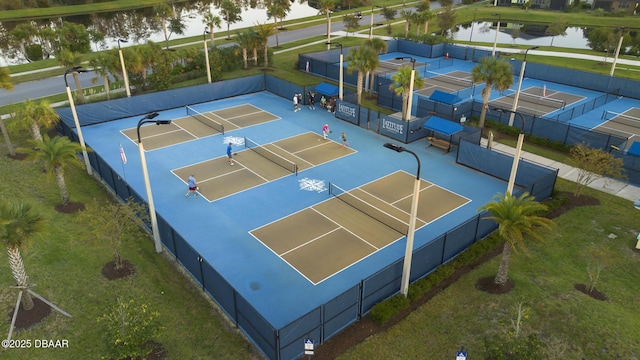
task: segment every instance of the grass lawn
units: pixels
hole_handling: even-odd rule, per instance
[[[34,290],[73,316],[68,318],[54,311],[43,322],[28,330],[14,332],[13,339],[39,339],[68,340],[69,349],[1,349],[0,356],[12,359],[100,359],[107,348],[102,336],[104,330],[96,319],[117,303],[117,298],[132,299],[148,304],[150,310],[159,311],[159,322],[164,328],[163,334],[156,340],[164,346],[170,359],[186,358],[199,359],[248,359],[253,357],[250,345],[218,311],[211,302],[171,258],[169,254],[157,255],[149,235],[141,230],[123,244],[123,258],[135,264],[136,272],[132,277],[109,281],[101,275],[101,268],[114,257],[109,245],[98,241],[90,235],[85,223],[79,221],[79,214],[65,214],[55,211],[54,207],[62,201],[54,178],[42,172],[42,165],[1,156],[0,161],[0,193],[3,200],[23,200],[32,204],[46,219],[47,226],[43,237],[29,244],[23,252],[24,264]],[[94,201],[103,202],[110,198],[101,182],[89,177],[84,169],[70,166],[64,174],[72,201],[91,205]],[[0,310],[5,316],[5,331],[8,331],[7,314],[12,313],[18,295],[6,255],[0,255]],[[12,142],[24,146],[26,133],[13,135]],[[0,153],[7,154],[6,144],[1,142]]]
[[[476,289],[475,284],[480,278],[496,275],[500,254],[463,277],[413,312],[397,325],[382,333],[369,338],[344,354],[338,359],[444,359],[453,358],[462,344],[472,359],[485,359],[484,340],[514,329],[512,323],[516,318],[516,306],[521,302],[529,309],[522,321],[521,330],[523,335],[536,334],[543,340],[542,355],[531,359],[640,359],[640,341],[636,333],[640,326],[640,315],[637,310],[640,284],[637,280],[640,267],[640,252],[633,250],[640,227],[640,212],[628,201],[589,188],[585,195],[597,197],[601,205],[576,208],[555,219],[558,226],[554,234],[548,236],[545,243],[527,242],[529,253],[512,254],[509,275],[515,283],[514,289],[503,295],[492,295]],[[609,298],[605,301],[596,300],[575,289],[575,284],[589,284],[588,269],[599,263],[605,266],[595,287]],[[556,190],[572,191],[575,184],[559,179]]]

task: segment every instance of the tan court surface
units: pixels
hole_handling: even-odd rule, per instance
[[[563,109],[567,106],[584,99],[584,97],[575,95],[569,93],[551,90],[538,87],[531,87],[526,89],[522,89],[518,101],[517,111],[526,114],[541,116],[555,111],[559,109]],[[490,107],[495,106],[503,108],[511,109],[515,100],[515,93],[513,93],[494,100],[490,102]]]
[[[640,121],[635,119],[640,119],[640,108],[631,108],[617,116],[612,117],[607,121],[595,127],[594,129],[605,133],[624,138],[628,138],[627,145],[626,143],[627,148],[631,146],[634,141],[640,141]]]
[[[199,194],[209,201],[213,201],[295,173],[295,168],[286,168],[269,160],[250,149],[246,149],[238,152],[234,157],[235,165],[230,166],[226,156],[219,157],[181,168],[172,170],[172,172],[186,183],[188,177],[192,174],[197,178],[199,189]],[[352,148],[341,148],[341,144],[331,140],[325,140],[319,135],[312,132],[308,132],[268,144],[260,144],[263,148],[268,149],[267,155],[277,154],[278,161],[287,160],[300,171],[346,156],[355,152]]]
[[[256,238],[315,285],[322,281],[405,236],[407,232],[415,177],[403,171],[399,171],[340,195],[336,194],[327,200],[257,229],[249,232]],[[416,228],[420,228],[469,202],[471,200],[421,179]],[[359,200],[362,211],[356,209],[344,201],[353,203]],[[355,195],[357,199],[343,198]]]
[[[416,92],[422,95],[429,96],[436,90],[448,93],[455,93],[459,90],[472,87],[471,75],[467,72],[457,70],[449,73],[438,75],[431,72],[428,73],[428,77],[423,77],[425,83],[421,89]],[[454,79],[460,80],[458,82]]]
[[[140,128],[140,137],[144,144],[145,150],[153,150],[200,138],[219,134],[220,132],[213,127],[206,124],[207,120],[200,121],[190,115],[184,117],[173,119],[171,124],[159,126],[146,125]],[[222,109],[202,113],[207,117],[213,121],[223,126],[225,132],[236,130],[241,128],[255,125],[279,119],[279,117],[263,110],[250,104],[244,104]],[[131,128],[122,131],[123,134],[136,143],[138,139],[137,128]]]

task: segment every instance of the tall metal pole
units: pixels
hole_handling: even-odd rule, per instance
[[[498,16],[498,20],[496,32],[495,36],[494,43],[492,51],[492,56],[495,57],[496,50],[498,38],[498,36],[500,29],[501,19],[501,15],[497,13],[496,13],[492,15],[494,16]]]
[[[123,55],[120,44],[122,42],[127,42],[127,40],[122,39],[118,39],[118,48],[119,56],[123,74],[123,78],[125,83],[125,90],[128,98],[129,97],[131,96],[128,78],[128,75],[126,71]]]
[[[527,54],[529,50],[538,49],[538,45],[525,50],[523,62],[521,66],[519,78],[516,92],[514,98],[512,109],[510,116],[508,126],[512,126],[513,124],[515,113],[517,109],[523,78],[525,73],[526,61]]]
[[[522,124],[521,125],[521,130],[517,140],[516,151],[514,157],[510,174],[506,191],[507,194],[512,195],[513,190],[517,173],[517,170],[522,151],[525,134],[524,132],[525,120],[523,115],[514,111],[498,108],[494,108],[493,110],[503,113],[508,112],[512,114],[516,114],[520,116]]]
[[[615,53],[610,72],[610,76],[613,76],[614,74],[616,65],[623,41],[623,35],[624,27],[622,27],[620,28],[621,32],[620,37]]]
[[[212,81],[210,65],[210,62],[208,48],[206,38],[206,34],[209,34],[209,30],[205,29],[203,35],[203,41],[205,56],[206,62],[206,66],[208,83],[211,83]]]
[[[81,147],[86,168],[88,174],[92,176],[92,170],[83,136],[81,127],[80,125],[73,98],[67,79],[67,74],[80,71],[81,66],[77,66],[72,68],[66,69],[64,76],[65,84],[69,102],[78,136]]]
[[[417,162],[417,171],[415,180],[411,207],[409,225],[407,237],[401,282],[400,292],[406,297],[408,293],[409,284],[414,240],[418,206],[419,202],[420,186],[421,183],[420,178],[420,173],[421,165],[420,160],[416,153],[403,147],[389,143],[386,143],[382,146],[398,152],[407,152],[413,155]]]
[[[374,24],[373,20],[374,12],[374,8],[377,6],[373,5],[375,6],[372,6],[370,17],[370,26],[369,39],[370,41],[373,37],[373,24]]]
[[[149,208],[150,218],[152,229],[152,233],[156,253],[162,253],[162,246],[158,227],[156,214],[149,177],[144,148],[140,135],[140,127],[145,123],[153,122],[159,125],[165,124],[169,124],[171,120],[160,120],[156,121],[150,120],[158,116],[158,113],[151,113],[142,118],[138,123],[137,129],[138,141],[138,146],[141,160],[143,175]]]
[[[339,98],[342,102],[343,98],[343,77],[344,72],[343,65],[343,47],[342,43],[334,42],[327,42],[328,47],[329,49],[333,46],[339,46],[340,48],[339,69]]]

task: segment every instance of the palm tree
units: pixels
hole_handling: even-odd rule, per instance
[[[161,3],[161,4],[156,5],[153,9],[156,17],[160,19],[165,40],[165,45],[168,50],[168,43],[169,37],[167,27],[167,19],[171,18],[172,13],[172,9],[166,4]]]
[[[215,37],[214,32],[214,28],[220,28],[221,22],[222,21],[220,17],[210,12],[209,11],[204,17],[202,21],[208,28],[210,34],[211,42],[211,46],[214,47],[214,43]]]
[[[42,140],[42,135],[40,129],[42,127],[48,128],[57,123],[59,119],[58,115],[47,100],[41,100],[37,102],[27,99],[21,105],[16,107],[16,110],[12,117],[13,121],[9,124],[11,128],[19,130],[29,130],[34,140]]]
[[[508,61],[501,58],[497,58],[490,56],[486,56],[480,60],[478,64],[472,69],[471,75],[473,83],[484,83],[485,87],[482,89],[483,105],[478,125],[479,128],[483,129],[492,88],[494,88],[501,92],[510,88],[514,80],[512,73],[512,66]]]
[[[243,31],[245,32],[241,32],[237,33],[236,37],[236,41],[241,49],[243,60],[243,69],[247,69],[248,67],[248,59],[247,50],[251,45],[252,40],[251,35],[249,31]]]
[[[82,54],[64,49],[57,53],[57,58],[59,63],[66,68],[71,68],[83,63],[84,61],[84,57]],[[76,86],[76,96],[78,104],[82,104],[87,103],[81,86],[79,80],[77,71],[71,72]]]
[[[258,67],[258,48],[262,48],[262,40],[257,32],[252,28],[251,28],[247,30],[247,31],[249,38],[249,47],[251,48],[253,56],[254,63],[254,67]]]
[[[272,17],[274,21],[274,25],[276,42],[276,48],[279,47],[279,43],[278,32],[279,31],[278,24],[278,19],[282,19],[286,16],[288,11],[290,11],[290,5],[289,1],[274,1],[267,6],[267,19]]]
[[[506,285],[508,278],[508,268],[512,249],[516,251],[520,248],[526,251],[524,240],[524,234],[528,235],[540,241],[544,241],[543,234],[547,231],[551,230],[555,224],[553,220],[540,216],[548,207],[534,200],[536,199],[525,192],[519,197],[506,193],[505,195],[499,194],[495,196],[493,201],[480,208],[493,214],[485,218],[486,219],[495,221],[498,225],[498,235],[505,240],[502,255],[497,274],[494,280],[495,285]]]
[[[223,0],[220,6],[221,11],[223,20],[227,23],[227,39],[230,39],[230,24],[237,22],[242,20],[241,13],[242,9],[231,0]]]
[[[425,10],[420,13],[422,14],[424,21],[424,34],[427,35],[428,35],[428,31],[429,21],[435,17],[436,15],[437,14],[432,11],[428,10]]]
[[[264,66],[265,68],[269,66],[268,55],[268,39],[270,35],[274,32],[275,26],[271,24],[265,24],[259,24],[255,27],[256,35],[258,38],[260,43],[263,48],[264,54],[263,53],[264,61]]]
[[[348,73],[352,73],[354,70],[358,70],[357,81],[357,104],[360,105],[363,85],[364,74],[374,70],[378,65],[378,55],[374,49],[368,46],[362,46],[351,50],[345,59],[348,63],[347,70]]]
[[[70,200],[64,176],[64,167],[71,164],[82,165],[77,155],[83,149],[79,143],[72,142],[66,137],[61,137],[57,136],[50,139],[46,134],[42,140],[30,140],[29,142],[33,145],[33,149],[27,149],[30,158],[35,161],[44,161],[47,171],[54,174],[62,197],[62,205],[68,205]]]
[[[410,10],[402,10],[400,13],[400,17],[404,19],[405,21],[405,38],[409,37],[408,36],[410,26],[410,22],[412,21],[413,16],[413,12]]]
[[[32,297],[28,290],[30,286],[29,282],[29,278],[26,273],[20,251],[25,249],[28,242],[31,240],[44,229],[44,218],[36,212],[31,205],[24,203],[8,203],[4,201],[0,203],[0,239],[7,242],[7,250],[10,267],[18,288],[22,294],[21,299],[22,308],[26,311],[33,309],[34,305]]]
[[[412,110],[408,108],[408,100],[410,95],[411,75],[414,70],[408,66],[403,66],[398,69],[396,73],[392,75],[391,79],[393,82],[390,87],[397,95],[402,95],[402,119],[406,119],[407,111]],[[415,89],[420,89],[424,84],[424,79],[420,77],[416,70],[414,78],[413,87]]]
[[[335,2],[332,0],[320,0],[318,4],[319,11],[321,14],[325,14],[327,22],[327,42],[331,42],[331,12],[335,7]],[[329,49],[331,45],[328,45]]]
[[[104,89],[107,99],[110,99],[109,77],[107,76],[110,74],[114,74],[119,67],[118,61],[118,57],[114,51],[104,52],[100,52],[94,57],[89,61],[89,65],[97,75],[102,77],[103,81]],[[94,78],[95,81],[98,78]]]
[[[365,40],[364,45],[372,48],[377,54],[386,53],[388,48],[387,42],[377,37],[373,37],[375,38]],[[370,72],[372,75],[369,84],[369,91],[370,96],[373,92],[373,88],[374,78],[375,74],[371,70]],[[369,72],[365,75],[368,79]],[[377,68],[377,63],[376,66]]]

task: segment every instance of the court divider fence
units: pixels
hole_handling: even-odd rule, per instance
[[[398,293],[400,289],[403,257],[370,276],[359,281],[339,295],[280,328],[274,327],[217,272],[214,266],[196,252],[186,239],[177,232],[162,216],[158,215],[158,225],[161,241],[165,247],[246,336],[269,359],[296,359],[304,353],[304,340],[309,337],[322,344],[370,312],[376,304]],[[192,88],[180,89],[80,106],[78,108],[82,126],[139,115],[194,103],[195,94],[206,91],[208,95],[201,102],[239,95],[244,91],[248,93],[266,90],[287,98],[294,93],[307,93],[298,86],[264,74],[205,85],[198,86],[199,91],[194,92]],[[414,251],[414,258],[424,260],[413,262],[411,268],[411,283],[428,275],[441,265],[450,261],[474,243],[483,239],[497,228],[497,224],[485,218],[487,214],[482,212],[464,221],[458,226],[442,234],[426,239],[418,239],[424,245]],[[511,157],[479,146],[479,130],[458,137],[457,163],[505,180],[505,167],[494,164],[509,162]],[[540,200],[551,196],[557,175],[557,170],[521,160],[520,165],[523,175],[516,177],[516,183],[519,187],[514,194],[526,191]],[[97,176],[123,200],[131,197],[139,203],[145,202],[98,153],[90,153],[90,160]],[[382,125],[379,120],[384,118],[374,111],[352,104],[343,104],[357,110],[357,125],[372,130],[379,131]],[[59,125],[62,133],[77,141],[69,108],[57,110],[62,120]],[[587,138],[584,134],[567,135],[566,138]],[[472,104],[471,112],[478,111]],[[110,111],[99,111],[108,107]],[[115,108],[116,115],[110,115]],[[614,140],[601,140],[610,143]],[[412,131],[407,127],[407,134]]]

